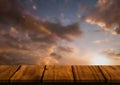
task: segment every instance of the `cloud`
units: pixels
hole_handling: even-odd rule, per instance
[[[107,43],[111,40],[108,38],[104,38],[106,39],[98,40],[94,40],[92,43],[96,44]]]
[[[0,23],[8,23],[8,22],[12,24],[14,20],[16,22],[17,22],[22,14],[22,12],[23,8],[19,5],[21,4],[18,4],[17,0],[0,0],[0,19],[1,17]],[[6,21],[6,19],[11,19],[8,21]]]
[[[26,10],[25,11],[19,10],[17,10],[22,8],[20,5],[19,7],[19,3],[16,2],[18,1],[12,0],[14,1],[6,0],[2,0],[0,1],[6,3],[5,6],[5,7],[9,7],[7,6],[10,5],[10,7],[5,9],[3,9],[1,7],[0,12],[2,16],[1,22],[4,23],[5,20],[6,22],[7,23],[11,25],[18,26],[15,28],[25,31],[30,31],[40,34],[55,35],[56,35],[61,38],[69,40],[75,36],[76,36],[82,33],[80,29],[80,27],[79,23],[75,23],[68,26],[63,26],[59,23],[56,22],[56,23],[49,22],[45,21],[45,22],[41,20],[37,17],[30,13]],[[17,4],[18,6],[17,7],[13,7],[16,6]],[[5,10],[5,13],[4,11]]]
[[[60,64],[59,60],[57,58],[53,57],[50,56],[50,54],[54,51],[50,51],[53,49],[51,45],[50,47],[43,49],[37,49],[37,46],[39,45],[33,46],[32,44],[32,48],[30,45],[31,49],[30,50],[18,49],[12,48],[14,47],[10,48],[6,48],[0,49],[0,64],[4,64],[5,66],[5,64],[9,65],[7,64],[12,65],[17,65],[15,64],[20,65],[22,64],[23,65],[30,65],[28,64],[33,65],[43,65],[50,64],[48,65],[56,64]]]
[[[95,44],[99,44],[103,42],[100,40],[96,40],[92,42]]]
[[[71,25],[63,26],[60,21],[61,20],[56,20],[54,23],[49,21],[43,21],[37,17],[30,13],[26,10],[21,10],[22,8],[20,4],[15,0],[0,0],[0,12],[0,16],[2,16],[1,20],[0,21],[0,25],[1,27],[1,23],[3,25],[2,29],[0,26],[0,45],[2,52],[0,52],[1,59],[0,64],[43,64],[60,64],[62,60],[61,61],[59,60],[66,56],[60,53],[62,53],[64,50],[64,54],[71,53],[73,53],[73,48],[70,48],[66,46],[63,47],[57,44],[63,43],[62,42],[63,40],[69,44],[73,39],[81,36],[82,32],[80,29],[80,23],[72,23]],[[4,3],[4,5],[1,5],[1,3]],[[56,50],[59,50],[59,52],[56,52]],[[1,7],[5,7],[3,8],[1,8]],[[6,51],[7,49],[7,53]]]
[[[87,17],[86,18],[86,22],[93,24],[97,24],[97,25],[102,27],[106,30],[110,30],[114,33],[112,34],[120,34],[120,23],[119,25],[120,21],[120,9],[119,11],[120,6],[119,3],[120,5],[120,0],[98,0],[98,1],[94,8],[91,10],[90,11]]]
[[[67,26],[62,26],[61,24],[57,23],[53,23],[47,22],[48,29],[54,34],[55,34],[59,37],[63,39],[69,40],[73,39],[73,38],[81,35],[82,33],[82,31],[80,31],[80,24],[79,23],[75,23]]]
[[[40,61],[39,60],[38,64],[41,63],[42,65],[46,64],[44,65],[58,65],[59,64],[58,60],[55,59],[51,57],[46,57],[44,58]]]
[[[66,47],[60,46],[59,45],[58,50],[61,51],[69,53],[72,53],[73,52],[73,48],[71,47]]]
[[[58,54],[53,52],[54,53],[49,54],[56,59],[57,59],[57,60],[62,58],[62,56]]]
[[[35,64],[37,59],[40,59],[38,57],[34,57],[34,59],[32,56],[23,54],[18,52],[19,53],[13,52],[3,52],[1,53],[0,54],[0,64],[4,65],[5,64],[10,65],[14,65],[27,64]]]
[[[24,54],[17,52],[18,53],[12,52],[2,52],[4,53],[0,53],[0,65],[6,65],[4,64],[9,65],[27,65],[25,64],[30,65],[37,65],[35,64],[40,65],[49,65],[47,64],[51,65],[54,64],[58,64],[59,63],[57,59],[50,57],[46,56],[48,57],[43,57],[35,56],[35,54],[33,58],[33,55]]]
[[[111,48],[112,49],[106,49],[102,51],[102,55],[103,54],[109,57],[116,59],[120,59],[120,51],[118,49],[117,51]]]
[[[102,29],[97,29],[99,30],[95,30],[94,32],[106,32]]]
[[[22,8],[19,3],[15,0],[9,1],[11,0],[1,0],[0,2],[5,4],[0,6],[6,7],[4,8],[6,9],[2,8],[0,10],[0,14],[2,17],[1,22],[7,25],[9,25],[13,26],[10,31],[9,34],[6,35],[12,38],[16,38],[19,39],[20,37],[20,36],[24,35],[24,40],[32,38],[33,41],[48,41],[53,42],[58,41],[55,39],[64,39],[68,41],[70,41],[74,38],[81,35],[82,33],[82,31],[80,29],[80,24],[78,23],[74,23],[70,25],[66,26],[64,26],[60,23],[57,23],[61,21],[59,20],[54,23],[47,21],[43,21],[41,20],[37,17],[30,13],[26,10],[19,10],[22,9]],[[27,34],[23,33],[25,32],[29,32]],[[39,35],[41,37],[36,37]],[[3,35],[3,32],[2,33]]]

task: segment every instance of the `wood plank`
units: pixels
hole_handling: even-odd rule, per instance
[[[100,66],[100,68],[102,71],[108,82],[120,82],[120,66]]]
[[[98,67],[96,66],[73,66],[73,70],[76,83],[77,82],[105,82],[105,80],[100,71]]]
[[[14,76],[10,79],[12,83],[13,82],[27,82],[25,81],[30,82],[34,82],[35,80],[35,82],[39,80],[41,80],[43,71],[44,71],[44,66],[40,66],[30,65],[31,66],[22,65],[19,71],[16,72]]]
[[[10,79],[12,83],[13,82],[19,81],[22,82],[28,81],[26,82],[30,81],[29,82],[37,81],[41,82],[43,79],[43,82],[74,82],[74,80],[77,82],[86,82],[84,83],[91,82],[107,82],[105,81],[112,83],[110,82],[116,83],[114,82],[120,83],[120,66],[71,66],[73,67],[69,66],[46,66],[46,68],[43,66],[28,65],[24,65],[20,67],[20,65],[9,65],[11,66],[5,65],[1,65],[0,68],[0,81],[4,82],[5,81],[9,82]]]
[[[9,81],[9,79],[17,70],[20,66],[16,65],[10,65],[12,66],[5,65],[1,65],[0,68],[0,82],[6,81],[5,82]]]
[[[43,82],[73,82],[74,80],[71,66],[46,66],[46,68],[45,73],[43,78]]]

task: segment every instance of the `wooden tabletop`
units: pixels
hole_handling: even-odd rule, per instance
[[[3,82],[7,82],[11,83],[18,82],[39,82],[43,83],[58,82],[62,82],[66,83],[68,82],[75,83],[79,82],[83,83],[88,82],[88,83],[92,82],[96,82],[103,83],[101,82],[112,83],[119,83],[120,81],[120,66],[76,66],[78,65],[74,66],[45,66],[29,65],[1,65],[0,68],[0,81]]]

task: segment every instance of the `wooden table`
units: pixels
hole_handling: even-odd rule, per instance
[[[45,66],[29,65],[1,65],[0,68],[0,82],[2,83],[6,82],[11,83],[24,82],[22,83],[28,82],[33,83],[31,82],[48,83],[52,83],[50,82],[59,83],[57,82],[62,83],[120,83],[120,66],[76,66]]]

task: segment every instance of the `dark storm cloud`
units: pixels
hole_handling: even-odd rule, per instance
[[[86,19],[86,21],[92,24],[96,24],[100,26],[106,28],[104,29],[111,30],[112,29],[113,34],[120,34],[120,7],[119,3],[120,5],[120,0],[98,0],[98,1],[95,7],[91,10]]]

